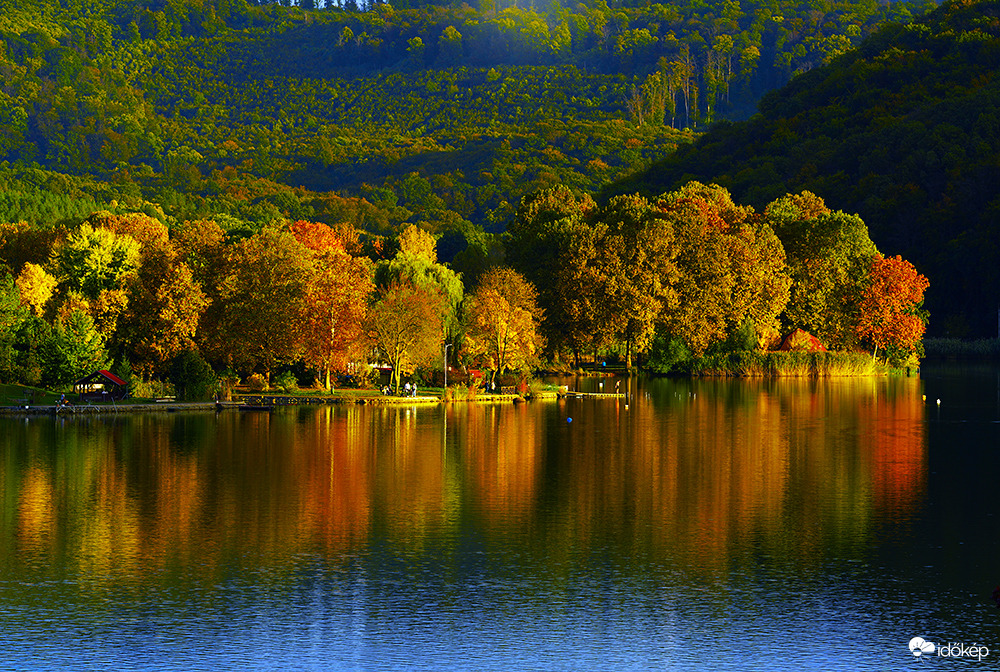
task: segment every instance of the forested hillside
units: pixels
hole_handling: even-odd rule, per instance
[[[378,4],[363,12],[353,3],[252,4],[241,0],[104,0],[0,4],[0,121],[4,126],[0,158],[11,163],[0,175],[8,184],[0,219],[46,225],[82,214],[75,200],[60,212],[53,204],[76,193],[111,211],[142,210],[168,223],[212,217],[226,228],[256,228],[278,218],[346,221],[377,234],[395,233],[407,222],[435,232],[502,231],[522,196],[561,183],[585,193],[636,171],[694,137],[688,131],[714,119],[745,117],[763,92],[842,53],[887,20],[906,20],[929,4],[760,1],[610,7],[601,0],[564,9],[557,1],[546,6]]]
[[[957,336],[996,336],[998,297],[1000,293],[1000,164],[1000,4],[994,0],[950,2],[915,24],[884,27],[859,49],[793,80],[788,86],[765,97],[755,118],[742,123],[721,125],[642,174],[615,186],[611,191],[659,193],[694,178],[726,186],[736,198],[758,206],[784,194],[806,189],[822,196],[831,207],[859,213],[870,228],[873,241],[884,251],[909,258],[931,281],[926,303],[931,314],[930,333]]]

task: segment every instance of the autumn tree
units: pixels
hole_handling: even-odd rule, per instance
[[[300,221],[291,226],[292,234],[313,254],[313,273],[305,296],[305,315],[302,333],[302,348],[305,361],[318,368],[323,375],[325,389],[330,390],[330,373],[333,368],[345,365],[364,334],[364,322],[368,298],[374,287],[372,280],[372,267],[369,259],[352,257],[346,250],[340,236],[325,224]]]
[[[42,266],[29,262],[25,262],[17,278],[16,283],[19,290],[22,304],[30,308],[34,315],[38,316],[42,315],[58,283],[56,278],[47,273]]]
[[[513,267],[539,290],[538,303],[545,316],[542,328],[550,348],[569,347],[578,367],[580,352],[589,347],[598,347],[610,341],[613,330],[603,311],[605,307],[601,293],[603,274],[598,252],[605,228],[602,222],[590,216],[597,209],[594,201],[587,195],[577,198],[568,187],[560,185],[523,198],[513,221],[506,231],[507,257]]]
[[[777,318],[787,303],[790,282],[786,274],[784,252],[774,232],[748,206],[736,206],[727,190],[718,186],[691,182],[678,190],[662,196],[655,204],[662,216],[672,223],[677,240],[678,294],[677,309],[667,316],[667,330],[684,341],[694,355],[700,356],[713,344],[724,340],[737,329],[749,324],[758,338],[772,335],[777,328]]]
[[[227,273],[221,284],[220,299],[224,308],[220,331],[226,362],[254,368],[260,365],[269,383],[270,373],[277,364],[292,360],[295,356],[304,320],[306,293],[313,271],[312,259],[309,252],[291,233],[274,229],[263,229],[258,233],[231,246],[227,251]]]
[[[677,297],[674,287],[678,275],[674,259],[677,253],[671,224],[654,211],[646,199],[637,195],[615,197],[594,216],[606,229],[599,254],[603,280],[600,286],[602,299],[606,307],[600,312],[613,325],[614,335],[624,343],[626,368],[631,369],[633,354],[645,351],[651,342],[658,322],[676,307]]]
[[[177,253],[179,261],[190,269],[193,281],[202,289],[208,301],[207,306],[199,319],[195,339],[201,352],[219,362],[224,362],[226,358],[224,345],[227,341],[223,329],[225,305],[222,299],[223,282],[227,274],[227,249],[225,241],[225,233],[219,224],[211,220],[189,221],[171,230],[173,246]]]
[[[388,286],[377,291],[375,301],[369,309],[365,324],[367,337],[387,359],[392,368],[392,387],[397,395],[402,377],[412,372],[416,364],[437,356],[444,336],[444,316],[447,311],[447,299],[437,290],[431,287],[422,287],[411,283],[394,281]]]
[[[537,291],[521,274],[508,267],[494,267],[484,273],[473,291],[466,299],[466,331],[465,350],[470,357],[482,359],[492,371],[490,383],[495,384],[497,375],[509,369],[524,370],[536,362],[541,343],[539,325],[542,311],[537,307]]]
[[[147,258],[128,285],[129,311],[122,321],[117,338],[130,357],[139,373],[145,376],[158,372],[163,373],[171,360],[181,352],[195,348],[194,340],[199,321],[209,303],[209,299],[193,276],[191,269],[174,255],[165,252]]]
[[[899,256],[886,258],[876,255],[871,260],[867,283],[861,293],[858,324],[856,328],[858,337],[873,345],[873,359],[881,348],[890,364],[900,365],[912,356],[920,356],[922,352],[921,341],[926,325],[926,313],[921,309],[924,293],[929,285],[928,278],[917,272],[912,264]]]
[[[140,255],[153,254],[169,246],[169,232],[167,227],[159,221],[143,213],[112,214],[103,210],[92,215],[86,220],[87,224],[95,228],[102,228],[112,232],[117,236],[128,236],[139,244]]]
[[[790,297],[783,319],[786,327],[803,329],[812,333],[829,346],[844,348],[854,345],[857,333],[858,305],[870,267],[870,260],[879,253],[868,235],[867,225],[857,216],[829,210],[820,198],[808,192],[797,195],[788,195],[768,205],[765,211],[765,219],[779,237],[786,253],[789,272],[793,282]]]

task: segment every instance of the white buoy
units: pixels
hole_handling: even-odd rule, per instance
[[[937,405],[940,406],[941,402],[940,398],[939,397],[936,401]]]

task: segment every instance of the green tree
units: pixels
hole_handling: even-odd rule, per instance
[[[95,325],[93,318],[84,311],[74,309],[64,317],[58,317],[53,328],[52,349],[44,363],[43,382],[50,385],[61,385],[73,382],[93,371],[107,368],[109,363],[104,338]]]
[[[184,349],[174,356],[169,373],[169,378],[174,387],[177,399],[183,401],[198,401],[212,398],[217,380],[213,370],[197,350],[193,349]]]
[[[14,375],[15,361],[14,341],[18,328],[28,315],[22,304],[20,293],[14,280],[9,273],[5,273],[0,276],[0,376],[9,379]]]
[[[578,367],[580,352],[589,347],[597,347],[607,342],[614,330],[610,322],[601,293],[603,274],[599,256],[599,244],[606,228],[600,220],[590,216],[597,208],[590,196],[576,197],[568,187],[561,185],[524,197],[506,234],[507,259],[539,292],[538,303],[544,314],[543,331],[550,348],[570,347]]]
[[[765,219],[779,237],[785,250],[792,283],[790,300],[784,313],[783,321],[788,328],[801,328],[812,333],[828,345],[841,348],[852,347],[856,342],[856,326],[859,318],[858,309],[862,291],[868,281],[871,259],[879,253],[869,236],[867,227],[859,216],[829,210],[820,198],[808,191],[797,195],[788,195],[769,204],[765,211]]]

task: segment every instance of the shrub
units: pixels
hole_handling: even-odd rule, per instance
[[[263,375],[259,373],[253,373],[247,380],[247,384],[251,391],[260,392],[267,390],[268,386],[267,382]]]
[[[653,372],[664,374],[682,370],[691,359],[691,352],[683,340],[675,336],[663,335],[658,335],[652,345],[648,362],[648,366]]]
[[[292,371],[285,371],[278,375],[275,380],[275,387],[280,390],[286,393],[291,393],[299,390],[297,377],[295,375]]]
[[[168,382],[156,380],[144,380],[141,378],[133,378],[129,387],[130,398],[147,399],[152,399],[175,396],[175,389],[173,385]]]
[[[197,350],[193,349],[187,349],[178,354],[174,359],[171,366],[169,378],[174,387],[177,399],[184,401],[196,401],[210,399],[215,392],[217,380],[213,370]]]

